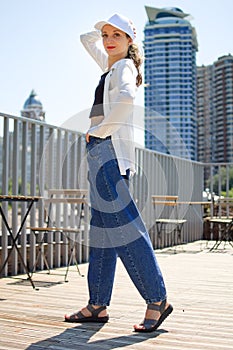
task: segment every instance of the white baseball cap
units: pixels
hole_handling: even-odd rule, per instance
[[[107,24],[111,25],[121,30],[127,34],[134,40],[136,37],[135,30],[132,21],[131,21],[126,17],[122,15],[118,14],[114,14],[114,15],[110,17],[107,21],[100,21],[96,23],[94,27],[98,30],[102,30],[103,26]]]

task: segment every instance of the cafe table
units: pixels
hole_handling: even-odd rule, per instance
[[[17,241],[20,235],[24,225],[31,210],[34,203],[38,201],[41,197],[37,196],[33,196],[13,195],[0,195],[0,214],[7,230],[8,231],[11,242],[11,247],[8,251],[7,257],[6,258],[0,269],[0,276],[5,267],[8,262],[11,255],[14,249],[16,249],[17,253],[26,273],[27,273],[28,279],[33,287],[35,290],[35,286],[31,277],[30,272],[27,266],[24,261],[23,257],[19,248],[17,244]],[[7,203],[18,202],[24,202],[28,203],[27,209],[25,213],[22,218],[21,223],[19,227],[16,232],[13,232],[12,228],[10,228],[9,223],[2,207],[2,202],[9,202]]]
[[[222,242],[227,242],[233,247],[232,239],[233,219],[231,218],[218,217],[214,217],[209,220],[210,224],[218,224],[219,226],[219,234],[217,239],[215,243],[210,250],[211,251],[218,248]],[[211,227],[211,232],[213,229],[213,227]]]

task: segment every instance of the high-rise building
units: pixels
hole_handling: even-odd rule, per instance
[[[215,153],[216,151],[215,157],[217,162],[233,162],[233,55],[227,55],[219,58],[214,64],[214,98],[215,120],[215,132],[216,134],[215,138],[216,144]]]
[[[210,163],[215,161],[215,131],[214,133],[215,123],[213,122],[214,112],[214,91],[213,87],[214,79],[214,70],[212,65],[204,66],[197,67],[197,105],[198,127],[198,161],[205,163]]]
[[[196,104],[196,62],[197,40],[195,30],[187,19],[188,15],[178,8],[161,8],[161,9],[145,6],[148,18],[144,31],[145,73],[145,146],[150,149],[194,160],[197,160],[197,127]]]
[[[204,162],[233,162],[233,56],[229,54],[219,58],[213,65],[198,67],[197,93],[198,117],[198,160]]]

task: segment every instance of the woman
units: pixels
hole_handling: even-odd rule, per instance
[[[135,30],[131,21],[122,15],[116,14],[105,21],[98,22],[95,26],[95,31],[81,35],[81,41],[88,52],[95,60],[104,72],[96,89],[94,102],[90,115],[91,125],[86,135],[87,155],[89,169],[88,176],[90,185],[91,203],[90,242],[90,252],[88,276],[88,284],[90,297],[88,305],[80,311],[69,316],[65,315],[65,322],[107,322],[109,318],[106,307],[110,304],[117,257],[121,259],[132,281],[147,304],[147,308],[144,321],[140,324],[133,327],[136,332],[150,332],[156,330],[159,326],[172,311],[172,307],[166,300],[166,290],[161,272],[158,265],[148,233],[129,191],[128,182],[130,176],[135,173],[134,158],[133,131],[133,104],[137,88],[142,82],[140,67],[142,61],[137,47],[133,42],[135,38]]]

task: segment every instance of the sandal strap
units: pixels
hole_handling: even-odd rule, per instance
[[[88,304],[87,307],[87,309],[93,314],[91,315],[97,317],[101,311],[105,310],[106,308],[106,306],[100,306],[99,308],[95,309],[92,305]]]
[[[69,316],[69,319],[73,320],[78,319],[85,317],[81,311],[77,311],[79,312],[73,313],[73,314]]]
[[[146,329],[150,329],[150,328],[155,326],[156,325],[158,321],[153,319],[147,319],[145,318],[142,324]]]
[[[148,304],[147,309],[150,310],[155,310],[160,312],[160,305],[152,304]]]
[[[79,319],[83,317],[85,317],[81,311],[77,311],[79,312],[73,314],[72,316]]]
[[[152,303],[147,305],[147,309],[151,310],[160,311],[158,312],[163,313],[165,309],[166,303],[166,298],[165,301],[164,299],[160,305]]]

